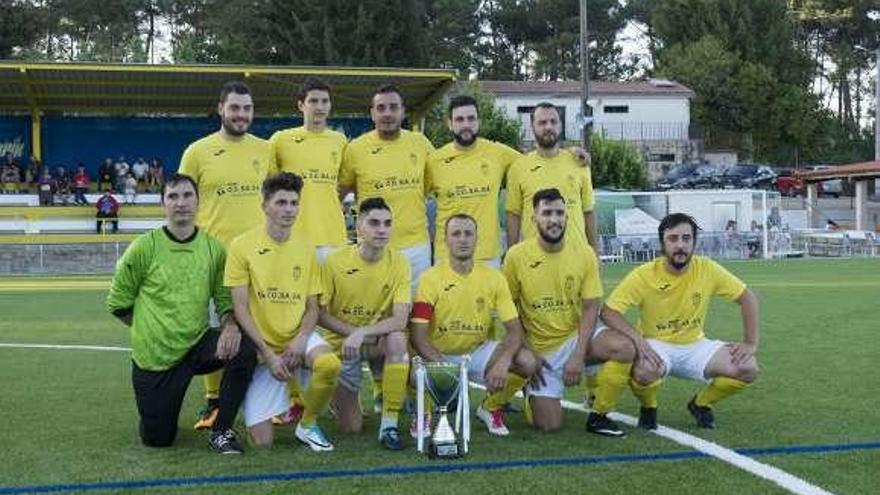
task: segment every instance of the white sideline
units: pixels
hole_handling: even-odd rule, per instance
[[[760,462],[717,444],[669,427],[659,425],[653,433],[686,447],[693,449],[737,467],[754,475],[772,482],[790,492],[799,495],[833,495],[832,493],[775,467]],[[613,412],[608,415],[613,420],[621,422],[633,427],[637,427],[637,418],[620,413]],[[583,404],[562,400],[562,408],[584,412],[590,412]],[[472,387],[485,390],[485,387],[477,383],[471,382]],[[518,397],[522,397],[521,392],[517,392]]]
[[[772,482],[792,493],[799,495],[833,495],[832,493],[795,476],[780,469],[760,462],[717,444],[669,427],[659,425],[653,433],[686,447],[693,449],[737,467],[754,475]],[[68,345],[0,343],[0,348],[34,348],[41,349],[106,351],[129,352],[130,348],[113,346]],[[637,427],[637,418],[617,412],[613,412],[608,415],[613,420],[621,422],[633,427]],[[583,404],[562,400],[562,406],[567,409],[583,412],[589,412]],[[472,387],[485,390],[484,386],[471,382]],[[519,391],[516,396],[523,397]]]

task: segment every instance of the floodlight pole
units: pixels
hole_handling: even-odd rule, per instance
[[[875,152],[874,156],[875,160],[880,161],[880,44],[879,42],[876,51],[876,58],[875,91],[875,103],[874,107],[875,111]]]
[[[580,59],[582,90],[581,113],[583,122],[582,135],[582,146],[588,153],[591,149],[591,138],[593,122],[592,113],[592,109],[589,105],[588,101],[590,94],[589,67],[589,50],[587,20],[587,0],[580,0]]]

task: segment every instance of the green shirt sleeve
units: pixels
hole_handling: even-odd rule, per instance
[[[116,316],[120,316],[131,313],[154,252],[151,234],[147,233],[137,238],[126,250],[123,255],[117,263],[116,270],[114,274],[106,301],[106,308]]]
[[[210,237],[208,240],[210,251],[212,255],[212,268],[213,272],[212,281],[212,296],[216,309],[217,315],[221,316],[232,311],[233,307],[230,289],[224,285],[224,274],[226,259],[226,253],[220,242]]]

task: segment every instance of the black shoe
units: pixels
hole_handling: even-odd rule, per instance
[[[517,414],[522,412],[522,410],[511,402],[507,402],[502,406],[502,410],[504,413]]]
[[[715,427],[713,410],[709,407],[699,406],[695,404],[695,397],[688,402],[687,407],[688,411],[693,415],[696,420],[698,427],[710,429],[714,429]]]
[[[209,439],[209,443],[214,450],[221,454],[242,454],[243,450],[236,437],[236,433],[231,429],[224,430],[215,430],[211,432]]]
[[[649,430],[653,430],[657,429],[657,408],[641,407],[638,422],[638,427],[644,429]]]
[[[399,429],[395,427],[390,427],[382,430],[380,437],[380,444],[387,449],[392,450],[402,450],[403,446],[401,441]]]
[[[586,424],[586,431],[588,432],[611,437],[625,437],[625,433],[615,422],[611,420],[605,415],[594,412],[590,412]]]

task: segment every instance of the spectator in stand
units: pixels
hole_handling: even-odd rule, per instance
[[[146,189],[149,168],[149,164],[145,161],[143,157],[138,157],[137,161],[132,165],[131,170],[137,182],[139,192]]]
[[[70,175],[66,167],[61,166],[56,169],[56,187],[55,204],[62,204],[66,206],[71,202],[72,194],[72,185]]]
[[[102,190],[112,189],[113,185],[115,182],[115,170],[111,158],[107,157],[99,168],[97,185],[98,191],[104,191]]]
[[[125,181],[127,177],[127,175],[131,170],[131,166],[127,163],[124,155],[120,155],[119,159],[117,161],[114,165],[115,174],[116,190],[123,190]]]
[[[42,163],[34,155],[30,155],[27,167],[26,175],[27,185],[30,191],[38,192],[37,184],[42,174]]]
[[[85,164],[80,163],[77,168],[77,172],[74,174],[73,179],[74,195],[75,193],[74,202],[78,205],[87,205],[88,202],[85,196],[89,189],[90,181],[88,174],[85,169]]]
[[[96,215],[96,233],[102,233],[105,222],[109,221],[112,225],[112,233],[118,232],[118,219],[119,203],[113,195],[111,189],[106,189],[101,197],[97,200],[96,205],[97,212]]]
[[[2,171],[0,171],[0,180],[2,180],[3,186],[2,190],[4,194],[11,194],[18,193],[18,173],[13,164],[6,163],[4,162],[2,166]]]
[[[151,192],[160,192],[163,184],[164,184],[164,171],[161,162],[159,158],[153,158],[149,166],[148,177],[148,190]]]
[[[128,172],[123,182],[124,190],[124,200],[126,205],[134,205],[136,200],[137,193],[138,181],[132,172]]]
[[[55,192],[56,192],[56,183],[48,168],[44,168],[42,175],[38,181],[38,192],[39,204],[42,206],[52,206]]]

